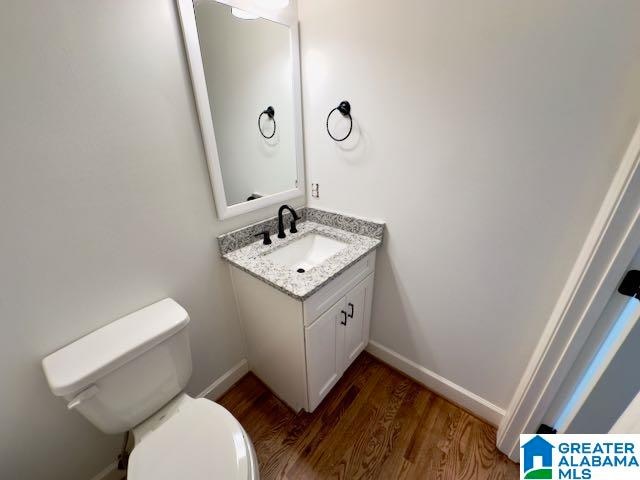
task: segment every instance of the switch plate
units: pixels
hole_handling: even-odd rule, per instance
[[[312,183],[311,186],[311,194],[313,198],[319,198],[319,184],[317,183]]]

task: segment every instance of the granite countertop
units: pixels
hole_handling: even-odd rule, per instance
[[[298,232],[293,234],[287,233],[286,238],[280,239],[272,234],[272,245],[265,245],[259,240],[241,248],[236,249],[222,254],[223,258],[235,266],[294,298],[301,300],[305,300],[334,278],[359,260],[382,244],[382,232],[385,224],[369,222],[381,234],[374,236],[363,235],[307,219],[298,225]],[[270,261],[266,255],[313,232],[348,244],[346,247],[320,264],[302,273],[298,273],[291,267]],[[321,221],[332,216],[337,218],[338,214],[316,211],[315,217]],[[339,216],[340,220],[351,217]]]

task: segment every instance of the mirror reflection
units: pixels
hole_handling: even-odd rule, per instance
[[[297,187],[291,48],[289,27],[247,13],[213,1],[194,2],[195,15],[222,177],[227,204],[233,205]]]

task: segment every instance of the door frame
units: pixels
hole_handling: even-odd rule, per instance
[[[638,125],[565,285],[560,295],[497,432],[497,447],[515,461],[519,460],[519,434],[524,433],[534,433],[568,373],[637,250],[640,246],[640,123]]]

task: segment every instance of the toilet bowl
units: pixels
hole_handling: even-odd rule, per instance
[[[172,299],[165,299],[122,318],[58,350],[43,360],[43,368],[52,393],[66,399],[68,408],[79,412],[103,432],[111,434],[133,431],[134,447],[130,455],[127,476],[129,480],[165,480],[180,478],[195,480],[259,480],[259,473],[255,452],[248,435],[231,413],[211,400],[191,398],[183,391],[191,375],[192,367],[188,331],[189,316],[185,310]]]
[[[239,423],[226,409],[211,401],[204,399],[193,399],[185,395],[180,395],[175,401],[139,426],[133,429],[135,446],[129,459],[128,480],[174,480],[178,478],[199,479],[215,479],[254,480],[258,478],[258,469],[256,457],[251,441]]]

